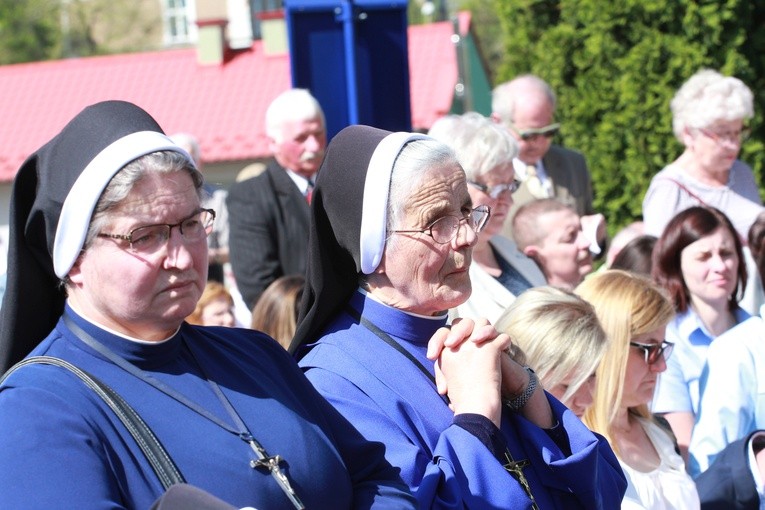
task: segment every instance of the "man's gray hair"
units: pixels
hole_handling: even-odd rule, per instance
[[[176,144],[188,152],[191,156],[196,166],[199,168],[201,164],[201,153],[199,143],[196,137],[189,133],[179,132],[168,137]]]
[[[554,112],[557,105],[557,99],[555,94],[550,85],[538,76],[530,74],[525,74],[519,76],[508,82],[498,85],[492,92],[492,111],[499,119],[503,124],[513,123],[515,104],[517,97],[524,89],[535,88],[545,94]]]
[[[307,89],[289,89],[277,96],[270,104],[267,109],[265,119],[266,135],[277,143],[282,143],[282,127],[285,122],[292,121],[305,121],[319,118],[323,126],[326,126],[324,113],[320,105]]]

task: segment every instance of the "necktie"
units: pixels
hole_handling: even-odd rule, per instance
[[[528,190],[531,195],[538,199],[544,198],[548,198],[548,194],[537,173],[536,165],[527,165],[526,172],[527,176],[525,182]]]
[[[307,202],[310,206],[312,199],[312,197],[314,186],[313,182],[309,180],[308,183],[308,187],[305,196]]]

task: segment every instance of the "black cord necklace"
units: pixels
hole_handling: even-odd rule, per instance
[[[397,342],[389,335],[350,306],[346,306],[346,312],[350,315],[361,325],[366,328],[387,344],[395,349],[411,361],[431,382],[437,392],[437,386],[434,376],[413,355]],[[528,460],[515,461],[509,449],[507,447],[503,455],[506,462],[502,463],[504,468],[521,486],[524,491],[531,501],[532,505],[532,510],[539,510],[528,481],[522,469],[531,464]],[[446,404],[449,404],[448,396],[439,394]]]
[[[192,357],[218,399],[234,422],[236,427],[232,426],[169,386],[145,372],[112,351],[82,329],[69,316],[63,315],[64,322],[69,329],[85,343],[97,351],[112,362],[133,375],[225,430],[237,436],[249,445],[257,456],[257,460],[250,460],[250,467],[268,470],[292,503],[295,508],[301,510],[305,508],[280,466],[282,459],[279,455],[269,455],[265,449],[252,435],[242,419],[216,382],[210,379],[205,369],[199,362],[190,343],[185,342]]]
[[[426,367],[413,355],[381,329],[365,317],[362,317],[353,307],[347,306],[346,310],[357,322],[404,356],[417,368],[423,373],[432,384],[435,391],[437,391],[437,385],[434,377]],[[448,406],[449,400],[447,396],[438,394]]]

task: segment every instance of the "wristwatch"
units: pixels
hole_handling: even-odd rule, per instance
[[[514,398],[505,400],[504,403],[511,409],[515,411],[521,410],[528,402],[538,386],[538,377],[532,368],[525,366],[524,369],[529,373],[529,380],[528,384],[522,393]]]

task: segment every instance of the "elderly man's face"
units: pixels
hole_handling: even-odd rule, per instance
[[[271,149],[277,162],[285,168],[289,169],[306,178],[312,177],[318,170],[322,162],[326,145],[326,130],[321,118],[302,120],[285,121],[282,125],[281,132],[282,136],[280,140],[271,142]]]
[[[205,237],[187,242],[176,227],[171,229],[169,241],[155,253],[147,255],[132,252],[126,240],[99,237],[83,254],[70,272],[69,299],[75,309],[89,318],[121,333],[146,340],[160,340],[168,337],[194,309],[204,287],[207,276],[207,243]],[[158,224],[175,224],[193,215],[201,206],[191,178],[186,171],[163,174],[150,174],[137,183],[123,202],[113,213],[103,232],[114,234],[127,234],[137,227]]]
[[[441,245],[426,233],[399,233],[388,239],[382,260],[374,281],[381,284],[381,297],[388,304],[400,309],[423,315],[432,315],[461,304],[470,297],[471,287],[468,271],[471,261],[472,248],[477,240],[477,234],[462,221],[457,236],[450,242]],[[462,168],[458,166],[446,166],[431,170],[423,179],[423,186],[413,193],[405,205],[407,213],[396,229],[423,229],[445,215],[464,217],[473,209]]]
[[[523,140],[519,133],[529,129],[539,129],[551,125],[553,121],[554,112],[553,107],[543,93],[538,91],[529,91],[515,101],[513,116],[513,127],[508,129],[519,145],[519,159],[528,164],[535,164],[544,157],[552,142],[552,138],[540,135],[533,137],[528,140]]]
[[[583,233],[579,217],[576,213],[568,209],[547,212],[538,218],[537,223],[540,232],[546,233],[539,245],[525,248],[527,253],[537,260],[550,285],[571,289],[581,282],[585,276],[592,270],[592,260],[589,248],[590,243]]]

